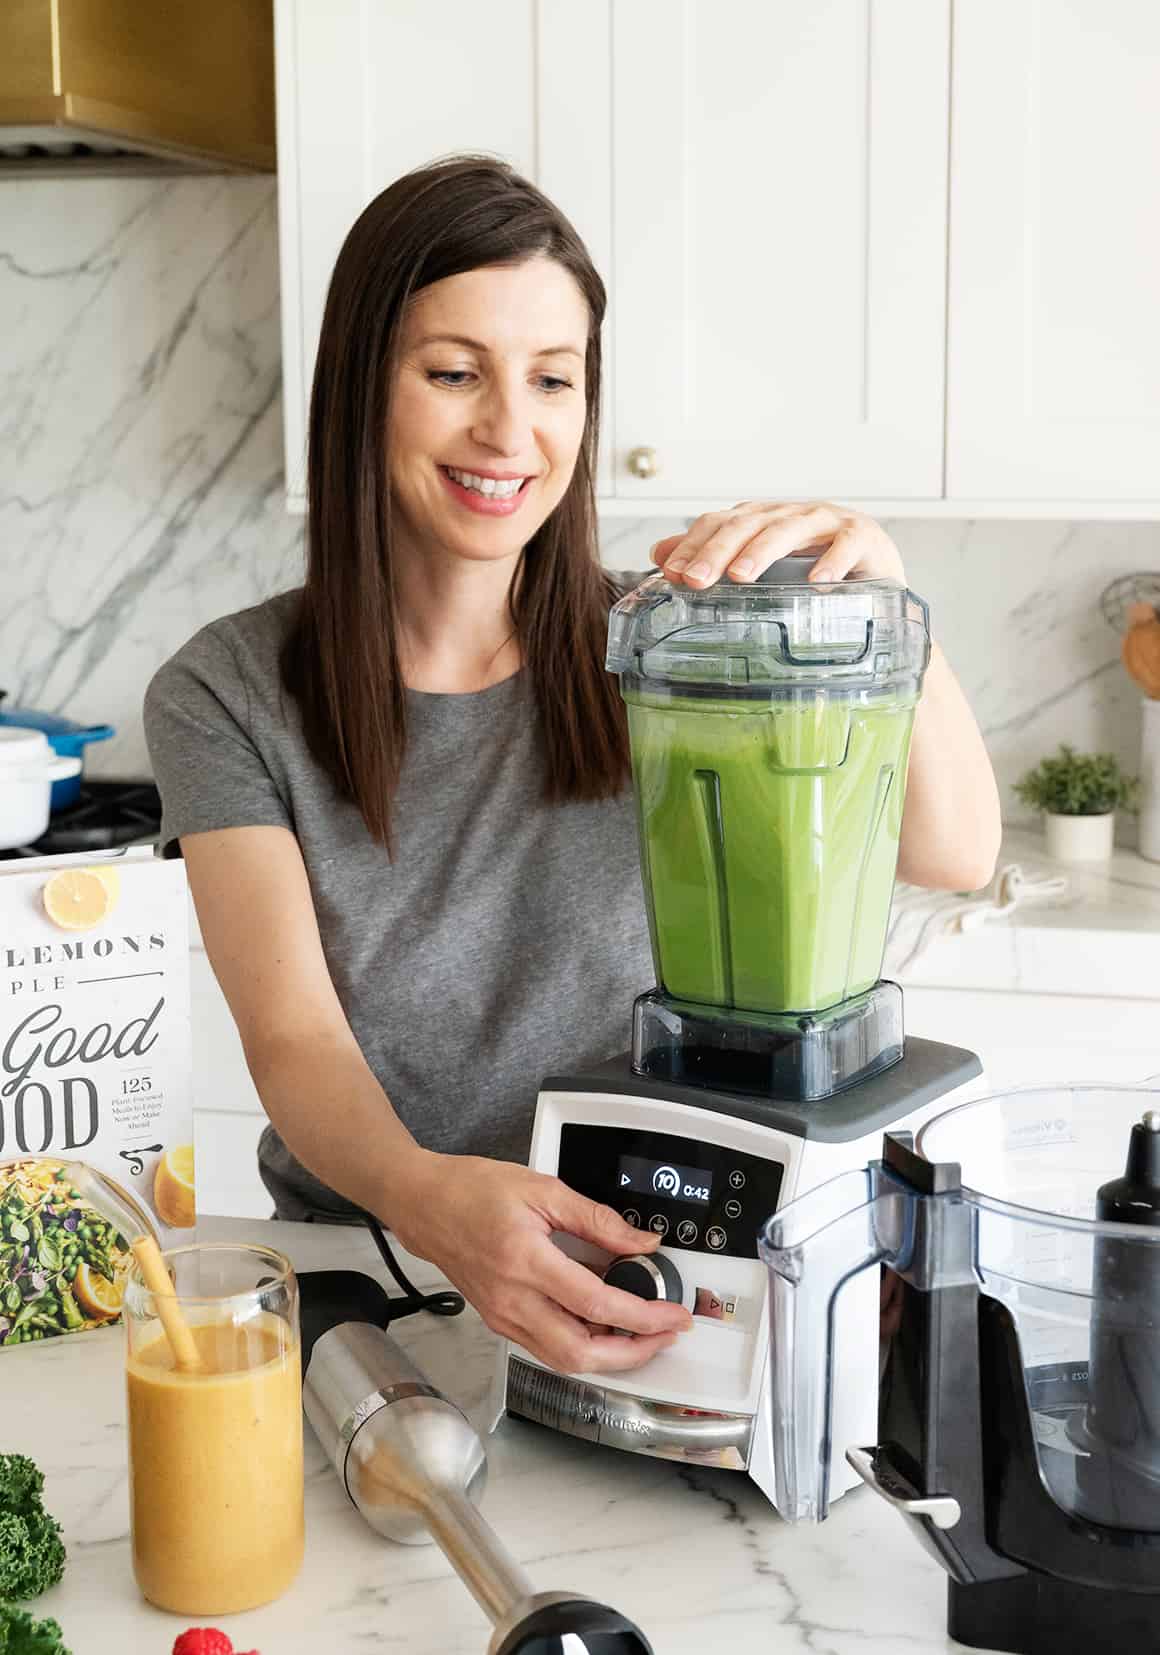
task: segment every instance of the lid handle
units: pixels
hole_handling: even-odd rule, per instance
[[[786,623],[779,621],[774,623],[781,639],[781,652],[784,660],[790,665],[806,668],[833,665],[853,666],[862,663],[870,654],[874,643],[876,624],[872,619],[865,623],[864,637],[861,643],[854,641],[830,655],[813,652],[802,657],[794,653]]]

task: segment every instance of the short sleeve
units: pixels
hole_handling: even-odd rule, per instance
[[[183,835],[232,827],[263,825],[293,827],[291,811],[252,738],[248,690],[229,642],[212,626],[199,633],[155,673],[144,699],[145,735],[162,803],[161,847],[164,857],[180,856],[179,838]]]

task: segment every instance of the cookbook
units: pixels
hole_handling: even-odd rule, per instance
[[[183,862],[161,860],[145,845],[97,855],[60,855],[0,863],[0,1348],[92,1329],[118,1320],[130,1261],[129,1238],[86,1199],[83,1176],[70,1177],[69,1163],[81,1160],[101,1175],[165,1247],[191,1239],[196,1216],[194,1197],[187,885]]]

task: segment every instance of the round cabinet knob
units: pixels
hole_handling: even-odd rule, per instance
[[[649,1255],[632,1255],[614,1260],[605,1270],[603,1279],[608,1284],[646,1300],[656,1300],[680,1304],[683,1299],[683,1283],[679,1271],[669,1259],[659,1254]]]
[[[648,447],[638,447],[631,450],[627,459],[628,469],[634,477],[643,480],[648,480],[657,476],[661,469],[659,457],[655,449]]]

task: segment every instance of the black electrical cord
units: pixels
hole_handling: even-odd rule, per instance
[[[390,1273],[405,1295],[403,1299],[391,1299],[388,1322],[425,1310],[435,1315],[448,1317],[461,1314],[466,1307],[466,1300],[457,1292],[448,1289],[424,1295],[411,1283],[400,1267],[381,1226],[371,1214],[364,1214],[365,1221],[382,1259]]]

